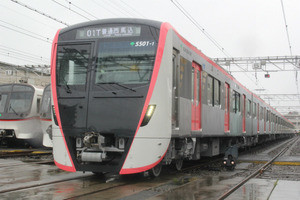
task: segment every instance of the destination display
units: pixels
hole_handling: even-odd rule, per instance
[[[85,39],[104,38],[124,37],[129,37],[140,36],[141,32],[141,27],[139,26],[119,26],[115,27],[103,27],[95,28],[97,27],[87,28],[77,30],[76,37],[76,39]]]

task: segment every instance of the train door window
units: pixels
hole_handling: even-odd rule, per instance
[[[198,104],[201,104],[200,100],[201,102],[201,76],[200,78],[201,74],[201,71],[198,71],[197,76],[197,87],[198,85],[197,90],[197,103],[198,101],[197,105],[198,107]]]
[[[4,113],[5,111],[5,107],[7,100],[7,94],[1,94],[0,97],[0,113]]]
[[[251,116],[251,105],[252,105],[250,100],[248,98],[247,109],[247,115],[250,116]]]
[[[208,76],[207,79],[207,99],[208,105],[213,106],[213,78],[210,76]]]
[[[259,123],[260,111],[260,107],[258,102],[257,107],[257,132],[259,132]]]
[[[243,132],[246,132],[246,104],[247,100],[246,102],[246,97],[243,93],[243,99],[242,97],[243,105],[242,109],[243,107],[242,112],[243,118],[243,122],[242,127],[243,125],[242,129],[243,127]]]
[[[227,83],[225,83],[225,109],[224,126],[224,130],[225,132],[229,132],[230,130],[230,113],[229,109],[230,107],[230,85]]]
[[[191,84],[192,88],[191,86],[192,99],[191,97],[192,102],[194,102],[195,93],[194,95],[195,91],[195,84],[194,83],[195,71],[194,67],[192,67],[192,71]]]
[[[233,100],[234,100],[233,104],[234,102],[233,106],[233,110],[235,113],[240,112],[240,94],[238,92],[234,91],[233,92]]]
[[[259,120],[263,119],[262,118],[262,107],[260,105],[258,111],[259,109]]]
[[[220,104],[220,81],[216,79],[214,79],[214,93],[213,97],[214,101],[214,106],[219,106]]]
[[[266,130],[266,121],[267,117],[266,114],[267,116],[266,112],[266,108],[264,108],[263,110],[263,114],[264,118],[263,116],[264,122],[264,133]]]
[[[254,119],[256,116],[256,103],[253,102],[252,107],[252,113]]]
[[[179,65],[179,51],[178,51],[174,49],[173,52],[173,83],[172,88],[173,86],[172,97],[173,101],[172,102],[172,128],[178,128],[179,126],[179,98],[178,100],[179,96]]]

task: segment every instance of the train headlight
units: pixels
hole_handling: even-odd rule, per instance
[[[225,165],[228,163],[224,160],[223,163]]]
[[[232,165],[236,164],[235,163],[232,159],[231,164]]]
[[[144,126],[148,124],[155,110],[156,106],[157,105],[152,104],[154,105],[149,105],[147,109],[146,113],[142,122],[141,126]]]

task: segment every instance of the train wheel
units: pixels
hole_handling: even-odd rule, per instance
[[[152,177],[158,177],[160,174],[162,170],[162,164],[159,164],[157,165],[151,169],[149,171],[149,175]]]
[[[183,163],[183,159],[176,159],[175,162],[174,166],[175,164],[175,168],[178,172],[179,171],[182,169]]]

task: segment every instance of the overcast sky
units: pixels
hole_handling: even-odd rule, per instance
[[[276,56],[289,56],[290,54],[283,14],[280,0],[181,0],[177,0],[204,29],[210,36],[220,44],[231,57]],[[70,25],[94,19],[117,18],[129,17],[150,19],[168,22],[184,37],[208,56],[213,58],[226,56],[200,31],[186,18],[170,0],[54,0],[16,0]],[[0,0],[0,61],[16,64],[50,64],[51,41],[57,30],[67,26],[39,14],[9,0]],[[263,87],[270,93],[296,93],[295,74],[290,72],[282,73],[271,73],[271,79],[263,79],[264,73],[258,74],[259,84],[255,84],[255,78],[253,74],[245,75],[241,73],[232,74],[242,83],[252,90]],[[293,55],[300,55],[300,0],[283,0],[286,18]],[[70,8],[81,15],[77,14],[66,8]],[[24,56],[25,53],[29,53],[31,57]],[[18,54],[14,53],[18,49]],[[55,2],[59,2],[62,6]]]

